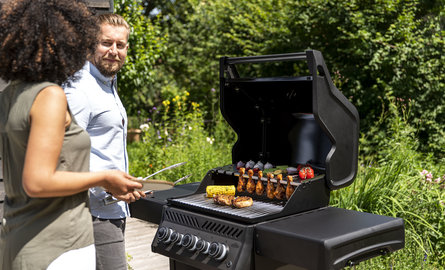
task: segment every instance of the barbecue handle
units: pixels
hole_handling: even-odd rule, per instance
[[[290,61],[305,60],[307,59],[306,54],[305,52],[301,52],[297,53],[290,53],[284,54],[266,55],[259,56],[237,57],[229,57],[225,59],[227,65],[246,63],[254,63],[271,62]]]
[[[400,241],[389,241],[365,247],[357,250],[345,256],[338,259],[334,264],[338,264],[340,261],[344,263],[344,267],[358,265],[362,261],[378,256],[388,254],[392,250],[391,246],[401,244]]]

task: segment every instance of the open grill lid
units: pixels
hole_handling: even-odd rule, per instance
[[[275,165],[288,165],[292,166],[308,163],[325,171],[328,186],[332,190],[347,186],[353,182],[357,173],[358,157],[359,117],[356,109],[334,85],[328,71],[321,53],[314,50],[309,50],[305,52],[296,53],[245,57],[221,57],[220,62],[220,108],[223,116],[238,135],[238,139],[232,150],[232,162],[253,160],[257,161],[270,162]],[[291,77],[265,77],[246,78],[241,76],[237,67],[241,65],[285,61],[306,61],[310,73],[305,76]]]

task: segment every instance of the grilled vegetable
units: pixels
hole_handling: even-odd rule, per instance
[[[294,167],[288,167],[286,170],[288,175],[293,175],[298,173],[298,169]]]
[[[314,170],[312,168],[308,166],[307,168],[306,166],[306,178],[309,179],[314,178]]]
[[[264,166],[264,169],[270,169],[275,167],[271,164],[271,163],[267,162]]]
[[[314,170],[309,166],[305,166],[300,169],[299,174],[300,179],[304,180],[305,179],[309,179],[314,178]]]
[[[307,173],[306,175],[306,171],[304,168],[299,171],[299,175],[300,179],[304,180],[305,178],[306,180]]]
[[[236,169],[238,169],[238,170],[246,165],[245,164],[243,161],[239,161],[236,165]]]
[[[231,185],[210,185],[206,187],[206,196],[210,198],[215,196],[213,195],[222,195],[220,194],[229,195],[235,195],[235,186]]]
[[[254,165],[255,167],[255,162],[253,160],[249,160],[246,164],[245,167],[248,171],[248,169],[253,169]]]
[[[253,170],[256,174],[259,170],[263,170],[264,168],[264,166],[262,162],[260,161],[259,161],[254,165]]]

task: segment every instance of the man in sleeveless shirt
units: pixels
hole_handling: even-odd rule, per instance
[[[91,138],[91,145],[90,170],[95,171],[107,169],[116,169],[128,172],[128,160],[126,147],[127,125],[127,118],[126,111],[119,98],[116,85],[117,74],[124,64],[129,45],[128,41],[130,30],[128,23],[120,16],[116,14],[103,14],[98,16],[98,23],[101,29],[98,39],[98,43],[94,54],[89,59],[83,68],[78,73],[80,80],[65,88],[69,106],[76,120],[89,134]],[[116,269],[127,269],[124,238],[126,219],[129,214],[128,203],[136,200],[145,195],[140,192],[131,193],[125,196],[115,196],[116,203],[105,204],[104,200],[109,194],[101,187],[90,188],[90,206],[93,219],[97,269],[111,270]]]

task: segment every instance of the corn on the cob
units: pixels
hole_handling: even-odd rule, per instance
[[[234,185],[210,185],[206,187],[206,196],[208,197],[212,197],[215,195],[222,195],[220,194],[229,195],[235,195],[235,192],[236,190]]]

